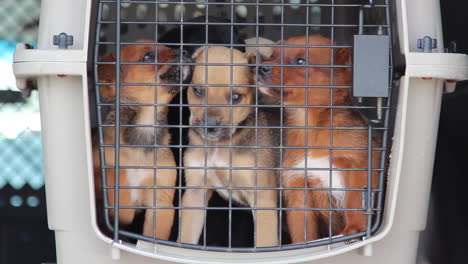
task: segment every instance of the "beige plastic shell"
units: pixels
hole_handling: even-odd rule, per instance
[[[406,74],[401,78],[400,83],[397,113],[388,179],[383,223],[379,232],[369,239],[350,244],[337,244],[323,247],[264,253],[226,253],[184,249],[155,244],[149,249],[140,249],[131,244],[114,242],[99,231],[96,224],[89,119],[87,76],[86,69],[91,0],[42,0],[38,50],[17,50],[15,55],[14,70],[20,86],[25,78],[37,77],[39,89],[49,228],[55,231],[58,263],[70,264],[153,263],[274,263],[395,264],[415,263],[419,233],[425,227],[443,83],[445,79],[468,79],[468,57],[460,54],[443,54],[439,0],[396,0],[398,29],[401,51],[406,56]],[[73,35],[76,43],[67,50],[60,50],[52,44],[52,37],[62,32]],[[438,39],[439,47],[430,54],[423,53],[416,47],[417,39],[426,36]],[[66,78],[59,78],[56,74],[67,74]],[[419,77],[433,77],[427,81]]]

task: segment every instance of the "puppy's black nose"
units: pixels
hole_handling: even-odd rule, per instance
[[[265,75],[270,73],[272,69],[272,67],[270,66],[263,66],[259,67],[259,71],[258,69],[260,75]]]
[[[214,126],[219,126],[219,122],[215,119],[208,118],[206,121],[206,125],[208,126],[207,128],[207,132],[209,133],[213,133],[217,131],[219,128]]]

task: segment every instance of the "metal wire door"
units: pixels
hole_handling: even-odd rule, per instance
[[[242,252],[271,251],[326,245],[370,237],[377,231],[381,223],[391,120],[392,92],[392,62],[390,45],[384,90],[387,95],[353,97],[353,65],[350,60],[340,62],[336,54],[342,51],[351,57],[354,35],[391,35],[390,4],[388,0],[364,1],[316,0],[304,1],[139,1],[98,0],[93,60],[98,124],[93,134],[97,204],[102,231],[116,240],[142,241],[193,249]],[[350,220],[347,211],[365,216],[365,228],[352,233],[340,234]],[[303,242],[294,242],[291,235],[297,227],[287,218],[292,211],[301,212],[305,219],[301,223]],[[195,243],[184,241],[184,222],[194,224],[198,221],[203,225]],[[261,87],[266,85],[261,75],[276,71],[280,73],[276,83],[268,83],[269,92],[263,93]],[[304,206],[290,207],[287,193],[303,194]],[[187,206],[183,201],[187,193],[198,193],[201,206]],[[284,186],[288,173],[302,176],[302,186]],[[286,74],[294,71],[305,72],[303,84],[287,85],[289,79],[302,78]],[[364,165],[339,166],[345,152],[353,157],[348,159]],[[366,179],[359,187],[351,186],[344,175]],[[289,54],[304,49],[304,62],[295,59],[293,66]],[[268,193],[273,194],[274,206],[258,204]],[[340,205],[338,199],[358,201],[359,207],[347,207],[347,201]],[[197,172],[203,178],[198,184],[193,184],[189,177]],[[315,185],[307,181],[315,175],[322,177],[322,184]],[[305,43],[292,43],[290,38],[304,35]],[[226,57],[209,55],[215,50],[222,51],[227,48]],[[276,243],[262,243],[270,234],[274,233]],[[315,103],[321,92],[326,94],[326,102]],[[301,104],[297,96],[291,99],[296,90],[303,91]],[[311,142],[315,134],[325,136],[324,140]],[[292,158],[298,160],[295,166],[284,165]],[[317,76],[327,76],[327,81],[317,83]],[[237,179],[245,175],[252,176],[247,182]],[[215,94],[225,90],[225,101]],[[319,195],[326,201],[315,207]],[[224,32],[225,37],[215,38],[215,32]],[[308,224],[308,217],[316,217],[316,223]],[[165,204],[158,198],[163,194],[168,197]],[[294,131],[305,138],[291,138]],[[248,76],[249,81],[240,80],[237,75]],[[324,153],[320,162],[312,156]],[[197,212],[198,216],[190,213],[184,221],[184,212]],[[226,181],[214,182],[222,175]],[[289,113],[304,113],[300,118]],[[219,75],[218,81],[212,81],[213,75]],[[318,230],[309,236],[314,225]],[[272,213],[269,218],[264,216],[266,211]],[[348,76],[343,82],[339,74]],[[315,117],[316,110],[324,113]],[[236,57],[250,52],[250,56]],[[220,201],[215,206],[211,199]],[[218,193],[219,197],[212,198],[213,193]],[[223,72],[228,76],[221,81]],[[222,239],[210,239],[219,235]]]

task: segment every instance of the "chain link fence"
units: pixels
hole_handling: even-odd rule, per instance
[[[25,98],[17,88],[12,68],[14,50],[17,43],[28,43],[36,47],[40,7],[40,0],[0,0],[0,16],[3,20],[0,24],[0,231],[0,264],[15,263],[37,263],[55,261],[54,238],[53,233],[47,227],[44,185],[44,176],[40,130],[39,102],[37,92],[33,92],[29,97]]]
[[[36,45],[40,0],[25,0],[21,1],[3,0],[0,4],[0,16],[4,21],[0,26],[0,146],[0,189],[8,185],[17,190],[29,185],[32,189],[37,190],[44,186],[40,132],[40,123],[37,93],[33,93],[29,98],[24,98],[16,88],[14,75],[12,70],[13,56],[16,43],[21,42]]]

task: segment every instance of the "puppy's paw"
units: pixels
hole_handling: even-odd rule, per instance
[[[339,234],[344,236],[351,235],[357,233],[366,231],[366,226],[354,225],[346,225],[345,227]]]

